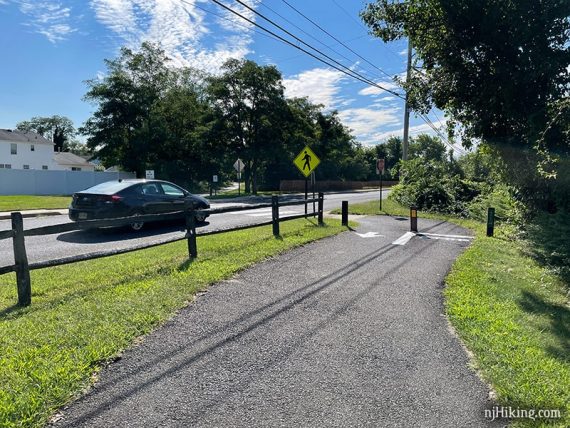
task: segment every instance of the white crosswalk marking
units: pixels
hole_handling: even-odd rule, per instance
[[[272,212],[271,208],[264,208],[262,209],[258,209],[241,211],[237,212],[231,212],[228,214],[235,215],[245,215],[253,217],[272,217]],[[280,217],[288,215],[301,214],[301,211],[283,210],[279,210],[279,215]]]
[[[412,232],[407,232],[395,241],[392,242],[392,245],[406,245],[416,234]]]
[[[451,238],[464,239],[468,240],[473,239],[473,236],[461,235],[450,235],[446,234],[426,233],[418,233],[419,236],[425,236],[430,238],[437,239],[436,237],[445,238]]]
[[[425,233],[421,233],[407,232],[391,244],[396,245],[405,245],[415,236],[422,238],[441,240],[453,241],[462,242],[469,242],[475,237],[464,235],[449,235],[445,234]]]

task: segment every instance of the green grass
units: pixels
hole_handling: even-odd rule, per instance
[[[503,225],[496,228],[494,238],[485,237],[485,224],[472,220],[454,218],[446,215],[418,212],[419,217],[448,220],[474,230],[477,236],[471,246],[458,258],[446,280],[445,303],[448,317],[468,349],[474,353],[474,364],[487,382],[493,386],[500,404],[522,409],[561,409],[564,419],[548,424],[544,421],[518,420],[511,426],[518,427],[553,426],[570,427],[570,285],[568,271],[568,262],[570,255],[570,223],[568,214],[560,213],[554,216],[540,215],[528,228],[523,240],[512,226]],[[409,216],[409,209],[389,200],[383,200],[383,212],[378,211],[378,201],[350,206],[348,211],[353,214]]]
[[[0,212],[5,211],[31,210],[38,209],[54,209],[67,208],[71,202],[71,197],[65,196],[44,196],[22,195],[11,195],[9,196],[0,196]]]
[[[271,233],[271,226],[198,238],[199,257],[193,262],[187,262],[187,247],[185,241],[112,257],[41,270],[32,271],[32,306],[25,308],[13,307],[16,300],[15,279],[12,274],[0,276],[0,427],[31,427],[42,426],[54,411],[69,401],[91,383],[93,376],[102,365],[133,343],[136,338],[149,332],[191,301],[196,293],[212,283],[222,280],[255,263],[289,249],[342,231],[338,221],[328,219],[326,227],[318,227],[306,219],[281,223],[281,239],[275,239]]]
[[[251,193],[245,193],[245,185],[242,181],[240,184],[240,190],[238,195],[238,188],[227,190],[219,190],[215,196],[208,196],[208,199],[212,200],[225,199],[231,199],[239,197],[250,196],[254,195]],[[258,191],[256,196],[269,196],[278,194],[282,194],[284,192],[276,191]]]
[[[570,427],[570,309],[567,284],[524,253],[524,242],[485,237],[479,231],[477,237],[469,249],[458,258],[446,280],[445,294],[447,313],[451,322],[468,348],[475,354],[475,364],[497,393],[499,402],[504,405],[526,409],[561,409],[566,417],[553,426]],[[543,426],[540,422],[520,421],[512,426]]]

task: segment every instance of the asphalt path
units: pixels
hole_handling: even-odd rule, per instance
[[[97,383],[88,393],[59,414],[53,425],[57,427],[359,427],[483,427],[492,425],[482,415],[488,405],[488,389],[468,366],[468,356],[445,319],[442,295],[443,280],[456,256],[468,245],[467,231],[448,223],[420,220],[419,230],[433,235],[413,236],[405,246],[391,244],[408,230],[408,221],[392,217],[362,218],[360,228],[291,251],[244,271],[230,280],[219,283],[101,372]]]
[[[171,225],[159,224],[147,225],[142,231],[134,232],[124,228],[99,229],[76,231],[44,236],[26,237],[26,247],[29,263],[53,260],[78,255],[94,253],[109,250],[130,248],[165,241],[184,236],[183,225],[180,223]],[[265,222],[271,220],[271,208],[220,214],[209,217],[207,222],[199,225],[198,232],[207,230],[224,229],[249,224]],[[342,200],[348,200],[350,204],[378,198],[379,192],[368,192],[334,193],[325,195],[324,209],[331,210],[340,207]],[[27,229],[70,222],[67,216],[58,215],[48,217],[28,218],[24,219],[24,228]],[[0,240],[0,267],[14,264],[12,244],[11,240]],[[300,214],[304,212],[304,206],[294,206],[280,208],[280,216]],[[246,203],[234,203],[226,201],[212,201],[212,208],[230,206],[234,205],[238,206],[249,205]],[[10,220],[0,220],[0,231],[10,229],[11,225]],[[271,202],[266,197],[264,202]],[[312,211],[311,205],[308,211]],[[260,198],[257,203],[263,200]]]

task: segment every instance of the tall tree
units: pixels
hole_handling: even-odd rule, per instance
[[[102,80],[96,79],[87,82],[89,89],[84,98],[98,106],[92,117],[88,119],[80,130],[87,137],[87,145],[94,150],[103,162],[108,165],[119,165],[128,170],[136,172],[140,177],[156,158],[156,153],[162,150],[159,135],[156,131],[159,125],[154,119],[153,110],[166,92],[172,80],[172,71],[167,67],[168,59],[164,51],[155,45],[145,42],[137,52],[122,47],[119,58],[112,60],[105,60],[108,70],[107,74]]]
[[[410,159],[419,158],[426,160],[431,160],[443,162],[447,161],[447,149],[440,138],[425,134],[421,134],[411,140],[409,150],[409,155]]]
[[[568,154],[570,149],[567,117],[569,103],[567,98],[570,87],[570,2],[563,0],[480,0],[378,0],[367,5],[361,16],[374,34],[387,42],[407,37],[416,51],[415,71],[405,84],[413,109],[425,113],[433,106],[446,110],[451,132],[458,123],[462,126],[460,133],[464,144],[469,146],[473,139],[482,139],[501,151],[504,158],[510,161],[513,171],[538,169],[543,177],[547,177],[553,154]],[[518,184],[523,187],[536,180],[524,175]]]
[[[223,66],[223,72],[220,76],[210,77],[208,90],[219,116],[225,131],[225,141],[234,153],[243,159],[246,165],[244,173],[245,179],[246,191],[257,192],[263,160],[266,156],[282,142],[283,133],[282,119],[287,111],[281,74],[275,66],[261,66],[250,60],[240,60],[230,59]]]
[[[33,117],[28,121],[19,122],[16,126],[18,130],[26,132],[34,132],[52,141],[55,145],[54,149],[57,151],[66,151],[70,148],[69,146],[73,141],[77,133],[72,121],[68,118],[63,116],[54,115],[49,117]]]

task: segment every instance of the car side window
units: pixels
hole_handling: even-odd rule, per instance
[[[168,184],[162,183],[162,188],[165,194],[169,196],[174,196],[179,197],[184,196],[184,192],[179,188]]]
[[[121,194],[127,196],[140,196],[142,193],[142,189],[140,185],[136,185],[128,188],[122,191]]]
[[[145,195],[158,195],[162,194],[162,192],[157,183],[146,183],[141,186],[142,188],[142,193]]]

